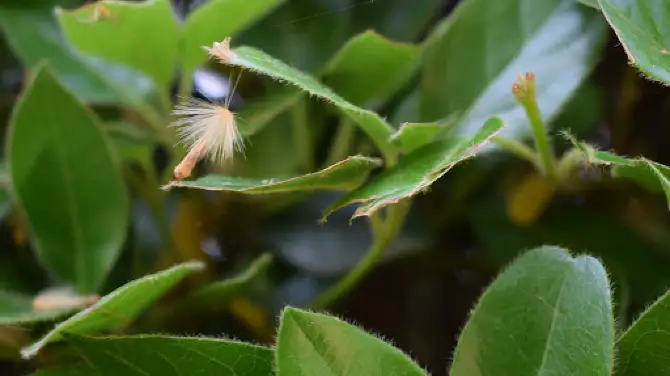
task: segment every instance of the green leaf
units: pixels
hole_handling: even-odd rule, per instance
[[[118,163],[136,163],[148,172],[154,172],[154,155],[155,141],[151,134],[137,125],[121,121],[107,122],[103,125],[103,129],[115,147],[116,154],[119,158]]]
[[[623,376],[668,375],[668,359],[670,359],[670,315],[670,291],[661,297],[642,314],[626,331],[619,339],[617,345],[617,364],[614,375]]]
[[[75,10],[69,11],[57,7],[56,16],[69,42],[83,52],[109,61],[125,65],[148,75],[160,86],[164,88],[171,84],[177,63],[179,31],[169,0],[147,0],[142,2],[116,1],[108,1],[103,4],[94,3]]]
[[[359,156],[353,156],[346,159],[317,172],[286,179],[265,179],[261,180],[219,175],[210,175],[191,181],[181,181],[174,186],[211,190],[231,191],[249,194],[263,194],[285,192],[323,190],[348,190],[359,186],[366,178],[370,171],[381,164],[378,159]]]
[[[606,271],[597,260],[589,256],[572,257],[564,250],[557,247],[546,246],[527,252],[510,265],[484,293],[474,309],[471,317],[464,328],[457,346],[450,372],[452,376],[493,375],[499,376],[510,375],[610,375],[613,365],[614,327],[609,284]]]
[[[645,159],[641,159],[638,165],[631,166],[627,165],[616,166],[612,168],[612,176],[626,178],[634,181],[638,184],[652,191],[663,191],[670,206],[670,168],[653,161]]]
[[[23,358],[30,358],[37,354],[43,347],[50,343],[62,340],[66,334],[75,334],[79,335],[117,329],[126,325],[133,321],[136,317],[184,278],[189,275],[204,268],[204,264],[197,262],[187,262],[175,266],[171,268],[130,282],[103,297],[95,304],[60,323],[37,342],[21,350]]]
[[[262,21],[234,38],[233,43],[253,46],[296,68],[310,72],[318,71],[326,62],[345,42],[352,32],[351,12],[334,10],[332,2],[300,1],[287,1]],[[339,0],[335,0],[343,7],[350,5]]]
[[[196,8],[193,12],[189,14],[183,25],[182,54],[183,58],[182,67],[182,72],[189,74],[207,60],[207,52],[201,47],[205,46],[209,47],[215,42],[219,42],[250,26],[286,0],[257,0],[253,1],[241,0],[210,0]]]
[[[372,29],[388,38],[399,41],[408,42],[413,42],[422,37],[421,33],[423,33],[435,16],[441,12],[444,4],[441,0],[416,0],[409,2],[405,0],[386,0],[382,2],[373,1],[357,3],[362,6],[353,9],[352,13],[354,24],[360,28]]]
[[[547,211],[532,225],[518,225],[512,222],[506,213],[505,203],[502,198],[494,200],[485,200],[474,206],[467,207],[470,224],[479,244],[489,259],[498,266],[503,266],[511,262],[522,250],[538,247],[544,244],[560,244],[569,249],[587,250],[592,255],[602,260],[609,272],[618,274],[626,279],[632,293],[631,304],[635,307],[643,307],[664,292],[670,283],[666,265],[670,264],[670,257],[663,247],[645,239],[605,208],[598,210],[591,206],[562,204],[552,205],[552,209]],[[647,252],[631,252],[630,249],[643,249]]]
[[[583,4],[591,7],[596,9],[600,9],[600,7],[598,3],[598,0],[576,0],[579,2]]]
[[[616,155],[612,153],[598,150],[587,144],[579,142],[567,134],[567,137],[573,144],[577,148],[582,152],[586,161],[591,164],[608,166],[611,167],[610,173],[614,177],[622,177],[633,181],[643,187],[652,191],[664,191],[667,201],[670,208],[670,167],[661,164],[644,158],[629,158]]]
[[[385,38],[373,31],[367,31],[350,39],[329,62],[323,73],[323,81],[339,94],[355,105],[364,106],[371,100],[383,101],[387,99],[407,81],[416,68],[420,51],[418,46],[394,42]]]
[[[353,121],[361,127],[375,143],[382,153],[389,159],[393,159],[394,149],[388,140],[394,129],[375,113],[356,106],[350,103],[319,82],[311,76],[297,70],[274,58],[254,48],[244,46],[232,50],[237,56],[231,59],[228,64],[248,69],[268,76],[280,81],[288,82],[307,92],[331,103],[338,108]]]
[[[241,273],[233,277],[224,279],[210,284],[203,287],[198,290],[187,300],[187,304],[221,305],[232,298],[242,293],[258,278],[265,273],[271,264],[273,259],[271,254],[263,254],[251,263],[248,268]]]
[[[404,123],[396,133],[392,135],[391,140],[402,152],[409,153],[433,141],[443,127],[443,123]]]
[[[605,40],[606,25],[599,14],[578,4],[575,0],[550,0],[535,2],[512,0],[491,2],[487,0],[464,0],[427,40],[423,61],[421,88],[421,111],[423,121],[434,121],[458,112],[461,116],[455,127],[456,133],[468,135],[474,133],[487,118],[493,115],[500,116],[509,126],[502,135],[511,138],[526,136],[530,128],[526,115],[511,93],[511,88],[519,72],[533,72],[536,78],[538,104],[545,121],[551,121],[594,66]]]
[[[179,376],[196,372],[209,375],[236,376],[265,376],[273,374],[273,349],[235,341],[210,338],[181,337],[160,335],[139,335],[126,337],[117,336],[98,338],[76,337],[68,338],[68,343],[85,362],[88,373],[96,376],[139,375],[148,375]]]
[[[353,37],[339,52],[330,59],[320,75],[337,91],[342,89],[341,95],[357,104],[376,96],[380,99],[386,99],[407,78],[402,75],[408,75],[413,70],[415,63],[409,58],[416,58],[418,54],[418,47],[411,45],[392,42],[373,32],[369,31]],[[304,95],[304,91],[288,86],[281,86],[279,89],[248,103],[241,110],[239,114],[241,133],[248,136],[258,132],[281,113],[298,102]],[[364,85],[351,86],[350,83],[362,79],[370,82]],[[386,75],[380,75],[380,65],[385,68]],[[376,74],[379,79],[374,82],[368,78]],[[397,79],[388,79],[392,77]]]
[[[245,136],[250,136],[255,134],[262,130],[265,126],[287,109],[294,105],[304,96],[303,92],[292,87],[286,86],[271,92],[257,99],[252,100],[245,104],[238,114],[238,119],[242,120],[238,122],[240,133]]]
[[[504,127],[504,123],[500,118],[492,117],[481,127],[479,131],[470,137],[456,138],[435,141],[414,151],[403,158],[392,168],[383,172],[366,184],[349,193],[329,207],[323,217],[342,207],[357,202],[362,202],[361,206],[357,209],[353,217],[368,216],[381,208],[412,196],[426,189],[458,163],[468,158],[473,157],[475,153]]]
[[[9,291],[0,290],[0,325],[12,325],[52,320],[62,316],[72,311],[71,309],[43,310],[37,310],[33,308],[33,299],[28,296]]]
[[[1,4],[0,9],[0,25],[10,45],[24,64],[34,70],[41,61],[47,60],[57,76],[67,88],[83,100],[98,103],[120,103],[134,106],[152,112],[151,108],[144,103],[144,98],[154,92],[153,82],[147,77],[124,67],[93,60],[71,50],[62,36],[50,8],[42,7],[37,8],[25,6],[18,7]]]
[[[276,349],[277,376],[300,375],[346,375],[351,376],[362,375],[427,375],[424,371],[400,350],[364,331],[335,317],[300,310],[295,308],[287,307],[282,314]]]
[[[110,148],[94,115],[57,81],[48,66],[36,69],[34,78],[15,107],[10,127],[8,141],[8,156],[12,188],[17,201],[27,216],[37,254],[42,263],[63,280],[73,284],[81,293],[95,292],[105,279],[117,258],[125,238],[128,222],[129,202],[125,186],[118,167],[114,164]]]
[[[670,17],[670,4],[663,0],[599,0],[601,11],[615,32],[631,62],[652,79],[661,81],[666,84],[670,84],[670,26],[664,20]]]

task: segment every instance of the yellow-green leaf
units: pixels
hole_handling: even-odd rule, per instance
[[[323,82],[340,95],[352,103],[359,106],[365,105],[371,100],[381,101],[385,100],[407,81],[417,66],[420,49],[414,45],[395,42],[385,38],[373,31],[367,31],[351,38],[328,63],[323,72]]]
[[[169,0],[149,0],[138,2],[110,0],[86,5],[78,9],[69,11],[57,7],[56,16],[69,42],[81,51],[106,60],[128,66],[148,75],[161,87],[165,88],[170,85],[176,69],[178,53],[179,37],[178,25]]]
[[[23,358],[30,358],[34,356],[44,347],[50,343],[62,340],[65,335],[70,334],[83,335],[97,332],[117,329],[129,324],[141,313],[185,277],[204,268],[204,264],[192,261],[180,264],[166,270],[130,282],[120,287],[111,293],[103,297],[95,304],[60,323],[35,343],[21,350]]]
[[[220,41],[227,37],[233,36],[257,21],[286,0],[209,0],[196,8],[188,16],[183,24],[182,51],[182,74],[191,74],[201,64],[207,60],[207,54],[202,47],[211,46],[214,41]]]
[[[381,164],[378,159],[358,156],[353,156],[346,159],[317,172],[290,178],[264,179],[251,179],[219,175],[210,175],[191,181],[181,181],[174,186],[211,190],[231,191],[249,194],[263,194],[283,192],[326,190],[346,190],[355,188],[363,182],[371,170]]]

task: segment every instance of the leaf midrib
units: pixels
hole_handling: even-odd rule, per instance
[[[538,369],[538,375],[542,375],[547,362],[547,358],[552,338],[555,332],[555,328],[558,315],[558,308],[563,294],[568,281],[569,276],[572,274],[572,264],[571,267],[567,270],[563,279],[553,308],[552,317],[552,321],[549,328],[549,332],[546,340],[543,354],[541,362]]]
[[[65,157],[65,153],[62,146],[64,143],[62,142],[60,126],[52,127],[52,135],[55,141],[55,149],[57,153],[59,161],[63,167],[62,173],[66,194],[66,199],[68,210],[68,216],[73,224],[71,232],[74,241],[75,265],[75,283],[81,291],[85,290],[88,284],[86,273],[84,267],[86,264],[84,259],[86,256],[84,248],[84,234],[79,224],[81,219],[79,216],[77,204],[74,193],[76,186],[73,182],[71,171]]]

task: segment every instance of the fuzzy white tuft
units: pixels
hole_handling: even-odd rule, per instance
[[[214,163],[222,163],[232,158],[236,152],[244,152],[244,142],[237,126],[234,114],[225,106],[221,106],[193,98],[188,98],[176,106],[172,114],[185,116],[170,125],[179,128],[178,133],[183,145],[189,149],[189,154],[195,153],[198,160],[207,156]]]

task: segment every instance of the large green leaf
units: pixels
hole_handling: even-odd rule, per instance
[[[375,143],[385,156],[392,159],[394,152],[394,147],[388,142],[393,130],[388,123],[375,113],[356,106],[347,101],[311,76],[291,67],[280,61],[254,48],[244,46],[232,50],[237,55],[227,63],[267,75],[277,80],[290,83],[307,92],[333,104],[362,128]]]
[[[68,40],[81,51],[106,60],[131,67],[152,77],[157,84],[164,88],[170,85],[176,68],[178,54],[179,34],[178,26],[169,0],[147,0],[142,2],[116,1],[107,1],[101,4],[92,4],[69,12],[57,7],[56,16]]]
[[[65,86],[83,100],[99,103],[121,103],[135,107],[151,114],[153,109],[145,103],[146,97],[152,95],[155,89],[150,78],[123,67],[106,62],[97,61],[71,50],[63,38],[49,7],[18,6],[4,3],[0,7],[0,26],[12,48],[27,67],[34,68],[44,60],[48,61],[58,77]]]
[[[606,271],[596,259],[588,256],[572,257],[562,248],[545,246],[528,252],[519,258],[495,280],[482,296],[463,330],[456,349],[450,374],[454,376],[520,375],[610,375],[613,367],[613,356],[614,328],[609,284]]]
[[[104,376],[131,375],[144,376],[148,375],[177,376],[192,374],[196,371],[208,375],[237,376],[265,376],[273,374],[273,360],[274,352],[268,348],[230,340],[198,337],[183,337],[156,335],[140,335],[142,336],[93,338],[79,337],[68,338],[68,342],[79,356],[85,361],[85,365],[80,366],[79,371],[86,370],[86,375]]]
[[[357,156],[353,156],[346,159],[317,172],[286,179],[265,179],[261,180],[219,175],[210,175],[191,181],[182,181],[175,184],[176,186],[212,190],[232,191],[249,194],[263,194],[283,192],[323,190],[346,190],[355,188],[363,182],[373,168],[378,167],[380,163],[379,159]]]
[[[184,278],[190,274],[204,268],[204,264],[197,262],[186,262],[171,268],[130,282],[103,297],[95,304],[60,323],[37,342],[21,350],[22,357],[31,358],[45,346],[50,343],[62,340],[68,334],[85,334],[117,329],[126,325],[133,321],[136,317]]]
[[[408,357],[399,350],[370,334],[337,318],[287,307],[282,314],[276,349],[276,367],[278,376],[309,375],[335,376],[344,375],[352,376],[385,375],[393,376],[426,375],[424,371]]]
[[[118,167],[114,164],[110,148],[94,115],[56,80],[48,67],[38,68],[32,81],[15,108],[9,131],[8,154],[12,188],[18,202],[27,216],[38,256],[42,263],[63,280],[73,284],[81,292],[94,292],[99,288],[118,256],[126,234],[129,205],[126,189]]]
[[[207,60],[207,54],[202,47],[209,46],[215,41],[219,41],[231,36],[253,24],[280,4],[286,0],[209,0],[195,9],[188,17],[183,24],[182,51],[182,70],[186,75],[191,73],[201,64]]]
[[[330,61],[324,70],[323,77],[324,83],[330,86],[337,93],[355,105],[364,106],[369,100],[385,100],[397,90],[408,79],[415,69],[419,52],[418,46],[393,42],[372,31],[367,31],[350,39]]]
[[[426,44],[423,62],[421,88],[421,103],[422,121],[436,121],[454,113],[461,113],[456,129],[460,134],[473,134],[489,116],[496,115],[502,117],[509,126],[502,134],[508,137],[521,137],[529,132],[529,124],[523,109],[510,91],[518,72],[534,72],[536,79],[538,104],[544,119],[549,120],[555,116],[594,66],[604,42],[606,25],[598,13],[579,4],[574,0],[549,0],[539,1],[509,0],[505,1],[463,0],[446,21],[436,28]]]
[[[670,371],[670,365],[668,361],[670,357],[670,293],[666,293],[645,311],[626,331],[619,339],[617,346],[618,352],[616,369],[614,375],[623,376],[669,375]]]
[[[599,0],[600,7],[610,25],[614,30],[628,56],[630,61],[643,71],[647,75],[653,79],[661,81],[670,85],[670,26],[666,21],[670,15],[670,3],[664,0]]]
[[[366,184],[349,193],[329,207],[326,211],[325,216],[339,208],[355,202],[363,203],[355,212],[354,217],[369,215],[381,208],[412,196],[426,189],[458,163],[475,155],[475,153],[504,127],[504,123],[500,118],[492,117],[476,133],[469,137],[444,139],[433,142],[414,151],[403,158],[392,168],[380,174]]]

